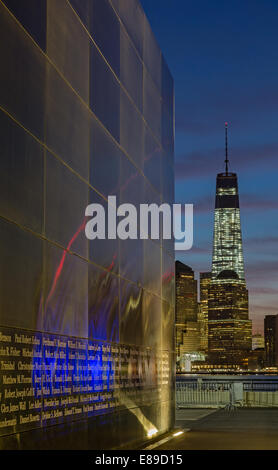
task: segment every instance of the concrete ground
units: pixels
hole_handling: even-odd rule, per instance
[[[188,409],[177,410],[176,417],[176,423],[179,428],[185,428],[188,430],[184,434],[169,441],[155,448],[158,450],[278,450],[278,409],[268,409],[264,408],[256,409],[241,408],[234,411],[227,411],[223,409],[218,410]]]

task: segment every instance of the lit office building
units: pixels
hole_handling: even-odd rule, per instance
[[[212,264],[212,279],[214,283],[222,272],[227,270],[235,272],[237,276],[237,283],[245,283],[241,228],[239,202],[237,175],[228,171],[228,156],[226,153],[226,172],[217,174],[214,222],[213,255]],[[227,125],[226,127],[226,152],[227,150]]]
[[[29,411],[19,410],[19,399],[13,399],[14,413],[7,412],[8,398],[3,400],[0,415],[0,448],[97,449],[119,448],[132,442],[136,445],[173,427],[175,419],[174,400],[175,347],[174,322],[174,250],[172,241],[106,239],[88,241],[85,235],[86,206],[97,202],[107,211],[108,195],[117,196],[117,203],[174,203],[174,185],[173,80],[139,0],[2,0],[0,4],[0,118],[1,152],[0,245],[1,296],[0,327],[0,361],[6,361],[5,350],[18,351],[18,355],[10,358],[17,372],[23,361],[22,383],[6,385],[0,375],[0,394],[3,398],[8,390],[15,396],[22,396],[27,383],[31,394]]]
[[[209,347],[210,359],[213,363],[228,364],[233,367],[237,365],[247,365],[247,352],[251,350],[252,342],[251,322],[248,313],[248,293],[246,286],[244,271],[241,229],[237,175],[228,171],[227,128],[226,123],[226,171],[217,175],[215,209],[212,273],[211,283],[209,289],[208,311],[209,327]]]
[[[211,280],[211,272],[200,272],[200,298],[199,309],[198,320],[200,324],[200,349],[205,352],[209,351],[208,350],[208,304],[209,288]]]
[[[180,356],[181,356],[186,353],[200,352],[200,325],[197,321],[195,322],[186,322],[185,327],[183,331],[182,338],[182,342],[179,346],[179,350]]]
[[[260,349],[264,349],[265,345],[265,343],[264,336],[258,333],[254,335],[252,335],[252,350]]]
[[[199,351],[200,343],[200,337],[198,319],[197,285],[197,281],[194,277],[194,272],[192,268],[176,260],[176,346],[177,358],[179,359],[181,355],[186,352],[194,352]]]
[[[187,321],[197,321],[197,281],[194,277],[194,272],[191,267],[184,264],[177,260],[175,264],[176,266],[176,323],[181,323],[183,324]]]
[[[213,363],[227,363],[234,367],[239,364],[247,366],[246,359],[251,348],[252,338],[252,324],[248,317],[248,292],[244,285],[240,285],[229,278],[225,278],[230,282],[221,284],[211,284],[209,292],[209,346],[210,358],[213,358]]]
[[[259,333],[252,335],[252,349],[248,363],[249,363],[249,369],[255,370],[257,369],[258,370],[262,369],[265,365],[265,343],[264,336]]]
[[[265,365],[268,367],[278,367],[278,315],[267,315],[264,319],[264,327],[265,349]]]

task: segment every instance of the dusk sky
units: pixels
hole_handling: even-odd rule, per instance
[[[253,332],[263,331],[263,319],[265,314],[278,314],[278,190],[277,186],[278,150],[278,0],[140,0],[175,80],[176,128],[175,156],[176,162],[176,202],[194,204],[194,246],[191,251],[176,254],[178,259],[191,266],[197,272],[211,270],[215,187],[217,172],[223,171],[225,157],[224,124],[227,120],[229,124],[229,144],[230,170],[238,174],[246,278],[249,291],[250,315],[253,321]]]

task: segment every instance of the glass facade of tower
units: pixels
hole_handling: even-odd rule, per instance
[[[209,288],[211,281],[211,272],[200,272],[200,298],[199,315],[199,319],[201,334],[201,340],[200,349],[205,352],[209,351],[208,350],[208,308]]]
[[[213,258],[212,267],[212,278],[215,283],[219,274],[226,269],[234,271],[238,275],[239,283],[244,281],[244,268],[242,246],[242,241],[238,190],[237,175],[233,173],[221,173],[217,175],[216,191],[214,233]]]
[[[209,357],[210,362],[214,364],[225,364],[231,367],[248,366],[248,351],[251,351],[252,343],[252,325],[249,319],[248,294],[245,281],[241,230],[237,174],[228,172],[217,174],[215,209],[212,273],[208,294],[208,335]]]
[[[107,196],[115,195],[118,203],[172,203],[174,198],[173,80],[138,0],[5,0],[0,2],[0,132],[1,138],[0,257],[1,289],[0,332],[0,358],[6,368],[0,370],[0,396],[9,388],[13,397],[21,396],[21,404],[13,398],[13,413],[4,406],[0,413],[0,448],[108,448],[146,440],[148,436],[168,430],[174,424],[174,250],[172,241],[130,240],[104,240],[88,241],[84,233],[86,205],[95,202],[107,207]],[[19,372],[21,383],[14,380]]]
[[[176,311],[175,315],[176,329],[176,347],[177,357],[179,358],[182,353],[195,351],[199,350],[200,339],[199,326],[197,322],[198,309],[197,294],[197,281],[194,277],[194,272],[192,268],[176,260]]]
[[[264,319],[264,327],[265,349],[265,365],[269,367],[278,367],[278,315],[267,315]]]
[[[248,292],[245,286],[232,281],[230,278],[229,282],[212,284],[209,289],[208,307],[209,311],[209,333],[208,337],[210,357],[211,361],[216,364],[220,363],[232,366],[241,365],[248,365],[246,362],[252,343],[252,327],[251,320],[248,319]]]

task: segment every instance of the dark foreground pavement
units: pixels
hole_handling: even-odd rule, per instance
[[[242,408],[230,412],[223,409],[215,411],[209,410],[178,410],[176,418],[178,427],[190,429],[191,430],[156,448],[156,450],[264,450],[278,450],[278,409],[254,409]]]

